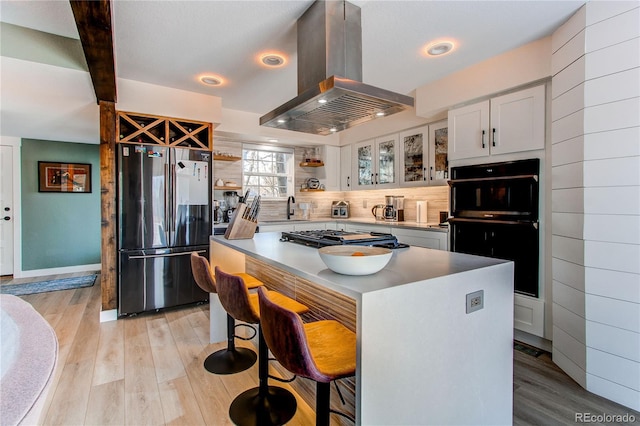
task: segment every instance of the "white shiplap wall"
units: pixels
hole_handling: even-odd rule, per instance
[[[640,1],[611,1],[607,2],[589,2],[552,36],[552,130],[553,360],[587,390],[640,411]]]

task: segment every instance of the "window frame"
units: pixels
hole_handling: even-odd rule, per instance
[[[268,200],[283,200],[294,195],[295,191],[294,184],[295,180],[294,173],[294,162],[295,156],[293,148],[265,145],[247,144],[243,144],[242,149],[242,188],[245,193],[250,187],[253,193],[256,193],[256,187],[247,185],[247,176],[270,177],[278,178],[282,177],[286,177],[286,194],[279,196],[266,196],[262,195],[262,198]],[[274,155],[279,154],[283,154],[287,155],[285,163],[286,172],[282,173],[277,173],[255,172],[248,173],[245,171],[246,153],[248,151],[260,151],[264,153],[270,153]],[[257,194],[260,194],[260,187],[259,185]]]

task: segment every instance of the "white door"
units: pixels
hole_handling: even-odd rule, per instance
[[[13,147],[1,145],[0,148],[0,275],[13,275],[13,171],[12,167],[13,163]]]
[[[376,161],[375,170],[375,185],[377,189],[390,188],[398,187],[399,165],[399,136],[396,134],[375,139],[375,157]]]
[[[352,175],[353,177],[352,157],[351,153],[352,147],[351,145],[345,145],[340,148],[340,190],[345,191],[350,191],[352,188]]]
[[[478,157],[488,156],[490,152],[488,143],[489,137],[487,133],[489,129],[489,101],[482,102],[451,110],[448,113],[448,154],[449,160],[455,160]]]
[[[399,177],[401,186],[425,186],[429,184],[428,180],[429,174],[427,168],[429,163],[428,154],[428,141],[429,129],[427,125],[421,127],[401,132],[399,136],[400,142],[400,166]]]
[[[490,107],[491,125],[490,145],[491,155],[526,151],[531,150],[544,149],[545,137],[545,86],[543,85],[501,96],[493,99]]]

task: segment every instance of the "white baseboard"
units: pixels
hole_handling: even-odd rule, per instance
[[[544,350],[548,352],[552,352],[552,342],[548,340],[538,336],[532,335],[532,334],[515,329],[514,332],[514,340],[522,342],[534,347]]]
[[[82,272],[97,272],[101,271],[101,264],[99,263],[97,264],[90,264],[56,268],[41,269],[37,270],[20,271],[14,273],[14,278],[24,278],[54,275],[73,273]]]
[[[117,309],[113,309],[111,310],[101,311],[100,314],[100,323],[105,322],[113,321],[117,320]]]

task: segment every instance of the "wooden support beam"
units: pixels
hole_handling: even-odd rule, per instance
[[[102,215],[101,220],[101,261],[102,267],[101,274],[102,310],[111,310],[117,308],[117,263],[116,200],[116,122],[117,116],[114,102],[100,101],[100,178]]]
[[[70,0],[71,7],[73,12],[96,95],[98,101],[117,102],[115,67],[110,0],[95,0],[91,1],[81,0]]]

